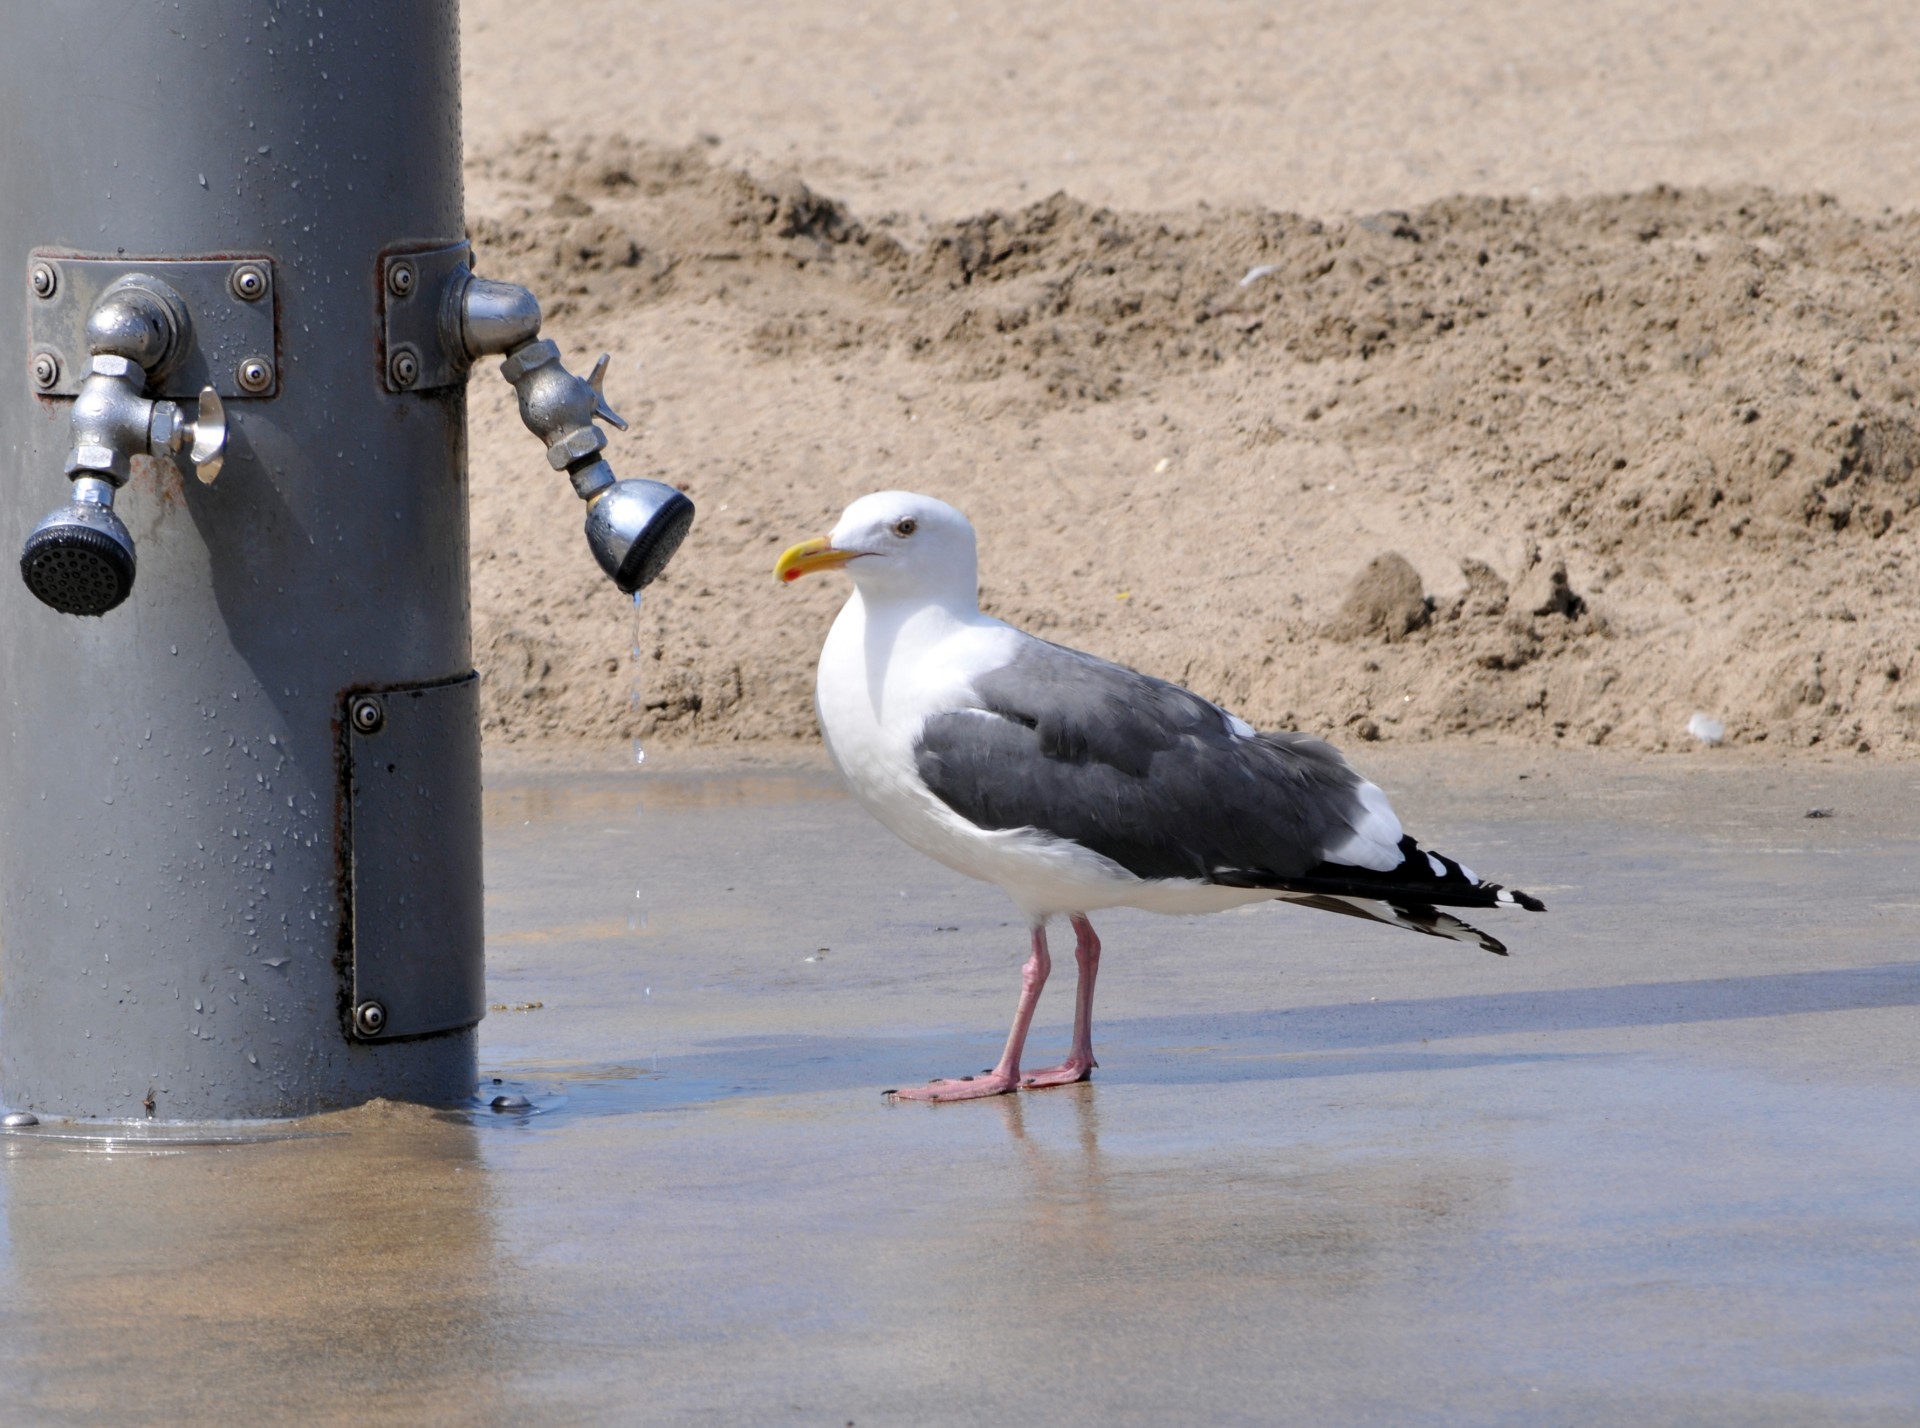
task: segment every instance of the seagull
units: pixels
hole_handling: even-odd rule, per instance
[[[1298,732],[1258,732],[1242,718],[1177,685],[1030,635],[979,610],[975,530],[959,510],[927,495],[885,490],[854,501],[828,536],[796,543],[779,557],[774,574],[787,583],[813,572],[844,569],[854,588],[824,641],[815,701],[826,748],[854,794],[882,825],[920,852],[1004,891],[1030,924],[1030,949],[1012,1028],[993,1070],[888,1093],[903,1099],[944,1103],[1081,1082],[1093,1072],[1092,1003],[1102,947],[1087,914],[1119,905],[1172,914],[1220,911],[1265,899],[1290,902],[1506,952],[1501,942],[1441,909],[1448,907],[1545,909],[1540,899],[1491,883],[1405,834],[1385,795],[1327,742]],[[1070,1052],[1059,1066],[1023,1072],[1024,1042],[1051,967],[1046,924],[1064,915],[1074,929],[1078,981]]]

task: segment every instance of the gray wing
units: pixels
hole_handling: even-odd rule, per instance
[[[1225,711],[1187,690],[1085,654],[1035,639],[1010,662],[975,681],[976,706],[930,718],[915,748],[918,772],[939,798],[973,823],[989,829],[1033,828],[1087,847],[1143,879],[1189,879],[1327,898],[1380,900],[1425,913],[1434,906],[1534,905],[1535,900],[1480,881],[1455,863],[1402,838],[1400,865],[1386,872],[1329,863],[1325,850],[1343,845],[1365,818],[1361,777],[1331,745],[1297,732],[1237,736]]]
[[[1070,649],[1032,639],[1011,662],[976,680],[977,707],[929,719],[915,751],[920,775],[943,801],[980,826],[997,829],[1033,827],[1096,850],[1142,878],[1208,879],[1217,869],[1262,869],[1281,876],[1301,876],[1321,861],[1323,850],[1349,836],[1365,812],[1358,796],[1362,779],[1331,745],[1298,733],[1236,737],[1223,709],[1179,687]]]

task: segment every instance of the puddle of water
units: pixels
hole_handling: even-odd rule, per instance
[[[560,1067],[549,1065],[502,1067],[500,1076],[485,1079],[469,1116],[479,1126],[511,1126],[551,1119],[556,1126],[581,1117],[623,1116],[641,1112],[690,1109],[743,1093],[736,1081],[716,1077],[669,1074],[652,1065],[620,1064]]]
[[[0,1142],[9,1145],[43,1142],[83,1152],[125,1154],[170,1154],[198,1148],[252,1145],[313,1137],[328,1133],[295,1127],[287,1123],[189,1124],[101,1123],[49,1121],[36,1125],[0,1128]]]
[[[1105,1065],[1092,1085],[957,1106],[889,1105],[882,1087],[983,1067],[998,1050],[1025,949],[996,891],[956,879],[873,829],[827,774],[648,775],[648,818],[620,775],[513,777],[489,792],[491,898],[491,995],[538,1011],[482,1023],[488,1077],[458,1110],[376,1106],[300,1124],[332,1136],[236,1153],[83,1156],[0,1136],[1,1393],[23,1418],[120,1421],[130,1400],[164,1421],[339,1416],[478,1421],[653,1419],[763,1422],[830,1404],[819,1419],[1250,1421],[1284,1395],[1302,1421],[1803,1421],[1826,1406],[1864,1421],[1905,1422],[1916,1388],[1911,1258],[1920,1149],[1886,1130],[1920,1116],[1913,1044],[1920,985],[1904,910],[1920,829],[1883,849],[1847,819],[1821,825],[1857,857],[1804,859],[1792,877],[1657,810],[1567,825],[1563,807],[1513,810],[1499,751],[1478,782],[1431,777],[1424,797],[1454,820],[1458,846],[1512,846],[1521,885],[1577,889],[1505,962],[1286,909],[1212,920],[1113,913],[1095,1035]],[[1058,964],[1031,1043],[1037,1057],[1065,1045],[1073,976]],[[1804,840],[1798,791],[1752,843]],[[1061,1358],[1064,1332],[1099,1338],[1108,1354]]]

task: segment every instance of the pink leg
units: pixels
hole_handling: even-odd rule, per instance
[[[1101,949],[1099,940],[1086,916],[1076,914],[1071,919],[1076,935],[1075,953],[1078,969],[1074,1027],[1069,1057],[1060,1065],[1029,1073],[1023,1080],[1023,1087],[1034,1089],[1072,1084],[1089,1079],[1097,1064],[1093,1055],[1091,1032],[1092,1005]]]
[[[990,1072],[978,1077],[936,1080],[923,1087],[908,1088],[890,1093],[900,1099],[939,1102],[973,1099],[1002,1094],[1016,1090],[1021,1083],[1020,1060],[1032,1018],[1051,968],[1044,923],[1032,928],[1032,953],[1023,970],[1023,984],[1013,1023],[999,1064]]]

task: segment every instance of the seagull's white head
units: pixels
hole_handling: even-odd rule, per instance
[[[844,567],[867,599],[927,601],[962,608],[977,608],[978,588],[976,542],[972,526],[958,510],[935,498],[907,492],[887,491],[864,496],[847,508],[829,536],[802,542],[785,551],[775,566],[776,577],[789,582],[813,571]]]

